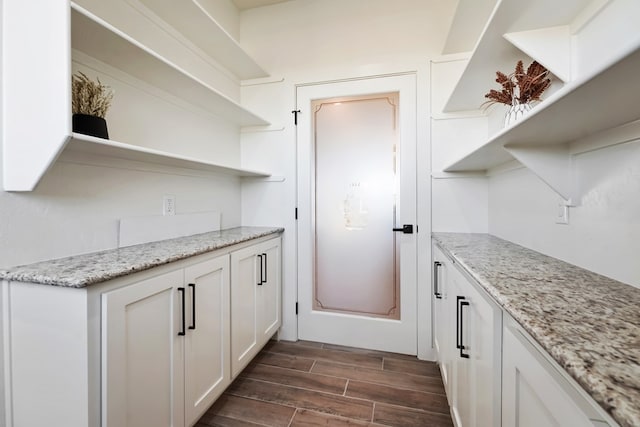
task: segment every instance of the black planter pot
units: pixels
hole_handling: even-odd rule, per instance
[[[107,124],[105,118],[82,114],[73,114],[72,119],[72,128],[74,132],[106,139],[108,138]]]

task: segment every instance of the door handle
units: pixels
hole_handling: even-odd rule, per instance
[[[433,282],[434,292],[434,296],[438,299],[442,299],[442,294],[441,294],[439,289],[438,274],[439,267],[442,266],[442,263],[438,261],[434,261],[434,275]]]
[[[413,225],[411,224],[405,224],[400,228],[393,228],[393,231],[396,232],[401,232],[405,234],[413,234]]]
[[[181,331],[177,332],[179,336],[185,336],[186,334],[185,328],[186,324],[185,319],[185,289],[184,287],[180,287],[176,289],[181,293]]]
[[[463,307],[465,306],[469,306],[470,304],[468,301],[462,300],[460,302],[460,357],[463,358],[470,358],[469,353],[465,354],[464,351],[467,347],[466,348],[463,342],[463,323],[464,325],[463,316]]]
[[[196,287],[195,283],[189,283],[188,286],[192,288],[192,315],[191,326],[187,329],[194,330],[196,329]]]
[[[264,277],[262,281],[263,285],[265,282],[266,284],[268,280],[267,263],[267,253],[263,253],[262,256],[263,256],[264,266]]]
[[[263,256],[264,255],[260,254],[256,256],[259,258],[260,268],[260,277],[258,283],[257,281],[257,285],[261,285],[265,282],[264,279],[263,260]]]

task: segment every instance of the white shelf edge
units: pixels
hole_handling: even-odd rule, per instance
[[[189,0],[178,2],[173,2],[173,6],[178,6],[171,13],[180,13],[184,15],[183,22],[189,22],[192,26],[187,28],[172,21],[168,10],[161,9],[158,1],[149,2],[144,0],[126,0],[132,5],[152,19],[170,27],[179,33],[205,54],[229,71],[240,80],[268,77],[269,73],[252,58],[237,41],[201,4],[198,0]],[[196,23],[199,17],[208,23],[204,32],[198,25],[198,31],[203,32],[210,36],[210,40],[201,40],[190,31],[195,21]],[[164,8],[170,7],[167,3]]]
[[[607,74],[619,72],[628,66],[627,61],[633,63],[640,62],[640,46],[633,46],[622,52],[609,64],[604,64],[590,74],[568,83],[548,98],[533,108],[529,114],[519,121],[512,125],[503,129],[492,137],[486,142],[469,153],[453,162],[444,168],[443,172],[484,171],[513,159],[503,148],[505,144],[531,144],[531,141],[515,141],[509,138],[519,131],[528,127],[534,127],[540,116],[550,109],[556,107],[564,100],[568,100],[591,82],[600,78],[607,78]],[[490,154],[498,152],[504,153],[504,157],[493,162],[486,162],[479,167],[470,167],[466,165],[475,157],[487,156],[486,151]],[[614,90],[609,91],[617,98],[611,101],[620,101],[621,97],[627,98],[627,102],[631,102],[634,92],[628,89],[635,86],[627,86],[624,80],[613,80],[622,85],[625,90],[621,93]],[[592,129],[590,133],[596,133],[637,119],[637,117],[608,127],[603,126],[597,129]],[[548,144],[559,144],[570,143],[573,139],[565,139],[554,141],[544,141]],[[637,99],[633,105],[637,104]]]
[[[202,170],[242,177],[261,178],[268,178],[272,175],[265,172],[222,165],[190,157],[158,150],[95,137],[77,133],[73,133],[67,145],[65,150],[86,153],[106,157],[144,162],[189,169]]]
[[[270,125],[268,121],[245,108],[238,103],[172,62],[157,53],[105,21],[75,3],[71,2],[71,9],[95,25],[110,33],[115,37],[137,48],[140,52],[160,63],[169,71],[173,73],[176,79],[187,79],[184,81],[190,81],[197,93],[204,90],[208,97],[221,107],[223,111],[217,111],[210,108],[206,109],[213,114],[236,123],[241,126],[251,126]],[[136,77],[140,77],[127,70],[102,58],[95,58]],[[183,94],[170,92],[171,88],[159,87],[193,104],[193,99],[185,98]],[[89,49],[77,49],[94,57],[91,52],[85,52]],[[201,107],[207,108],[200,104],[195,104]]]

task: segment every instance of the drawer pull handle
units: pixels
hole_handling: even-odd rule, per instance
[[[467,301],[461,301],[460,304],[460,357],[463,358],[468,358],[470,357],[468,353],[467,354],[463,353],[466,348],[464,345],[463,340],[463,309],[461,309],[465,306],[469,306],[471,304]]]
[[[177,333],[179,336],[183,336],[186,334],[185,329],[186,322],[185,321],[185,289],[184,287],[180,287],[176,290],[181,293],[181,331]]]
[[[438,261],[434,261],[434,275],[433,282],[434,292],[434,296],[438,299],[442,299],[442,294],[441,294],[439,289],[438,274],[439,269],[442,265],[442,263]]]
[[[190,330],[195,330],[196,328],[196,287],[195,283],[189,283],[189,285],[188,286],[192,288],[192,323],[189,327]]]

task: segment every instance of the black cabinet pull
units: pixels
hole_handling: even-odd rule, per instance
[[[470,358],[469,354],[465,354],[464,351],[466,348],[463,343],[463,306],[468,306],[471,304],[467,301],[461,301],[460,304],[460,357],[463,358]]]
[[[442,263],[438,261],[434,261],[434,277],[433,281],[434,291],[434,296],[438,299],[442,299],[442,295],[439,291],[438,274],[439,267],[442,266]]]
[[[195,330],[196,328],[196,287],[195,283],[189,283],[188,286],[192,288],[192,323],[189,327],[190,330]]]
[[[262,283],[266,283],[268,281],[267,264],[267,254],[265,253],[263,253],[264,265],[264,279],[262,282]]]
[[[458,350],[461,346],[460,341],[460,301],[465,299],[465,297],[461,296],[457,296],[456,299],[456,347]]]
[[[181,331],[177,333],[179,336],[183,336],[186,334],[185,329],[185,323],[186,325],[185,318],[185,289],[184,287],[180,287],[176,290],[181,293],[181,312],[182,310],[181,317]]]
[[[260,260],[260,278],[257,284],[257,285],[261,285],[264,283],[263,274],[263,258],[262,254],[257,255],[257,256]]]

